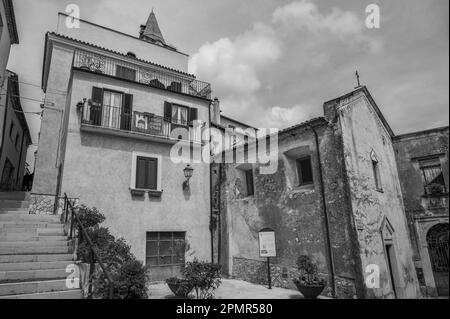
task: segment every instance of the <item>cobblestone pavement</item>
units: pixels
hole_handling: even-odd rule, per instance
[[[265,286],[257,285],[242,281],[223,279],[222,284],[216,292],[216,299],[290,299],[303,299],[303,296],[298,291],[280,288],[274,288],[270,290]],[[170,290],[167,285],[163,283],[149,285],[150,299],[171,299],[175,298],[173,294]]]

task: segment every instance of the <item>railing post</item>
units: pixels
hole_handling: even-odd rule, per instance
[[[92,253],[92,260],[89,267],[89,278],[88,295],[88,299],[92,299],[93,295],[93,276],[95,265],[95,259],[93,251]]]
[[[72,239],[73,237],[74,218],[74,214],[73,210],[74,208],[72,207],[70,211],[71,211],[71,217],[70,232],[69,239]]]
[[[68,201],[66,194],[64,197],[64,211],[65,217],[64,215],[65,220],[64,224],[66,225],[68,220],[68,204],[67,199]]]

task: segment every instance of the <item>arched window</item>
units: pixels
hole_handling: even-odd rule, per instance
[[[382,181],[381,182],[380,166],[378,158],[375,152],[372,149],[371,156],[371,161],[372,165],[373,173],[375,184],[376,190],[380,192],[383,192]]]

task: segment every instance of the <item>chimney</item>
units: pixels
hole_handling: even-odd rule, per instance
[[[216,124],[219,125],[221,124],[221,115],[220,102],[218,98],[216,97],[212,103],[211,114],[211,121]]]

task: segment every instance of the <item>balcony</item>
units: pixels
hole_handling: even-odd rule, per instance
[[[74,56],[73,67],[79,69],[115,77],[143,84],[152,87],[195,97],[207,99],[211,99],[211,84],[197,80],[192,76],[186,75],[161,68],[156,67],[144,66],[137,63],[132,63],[82,50],[76,50]]]
[[[129,114],[124,113],[120,107],[103,106],[92,104],[86,102],[82,109],[81,130],[131,138],[146,140],[150,140],[170,144],[174,144],[180,141],[189,142],[200,145],[201,143],[202,129],[201,125],[188,125],[188,123],[174,123],[160,116],[154,114],[136,111]]]

